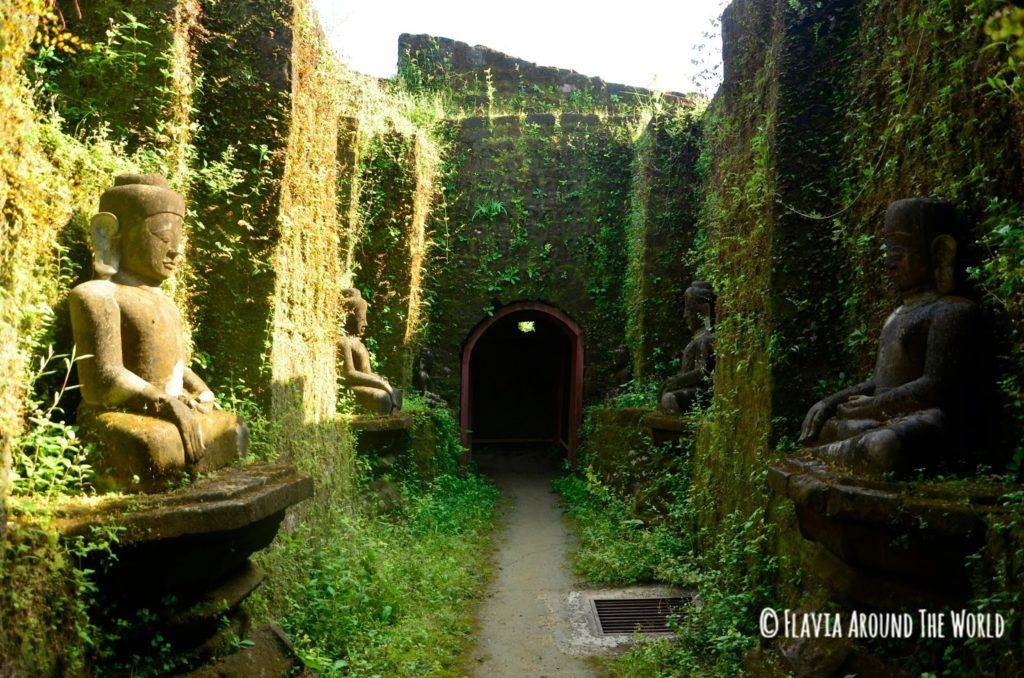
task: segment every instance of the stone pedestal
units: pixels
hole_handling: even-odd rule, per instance
[[[253,553],[269,546],[275,537],[287,508],[312,496],[313,482],[290,466],[264,464],[226,470],[180,491],[98,502],[84,502],[64,508],[58,518],[58,526],[65,538],[90,537],[97,530],[116,526],[117,542],[111,546],[113,558],[98,554],[88,566],[96,571],[95,580],[98,590],[98,610],[103,621],[119,628],[120,643],[117,652],[126,656],[150,651],[156,637],[169,644],[175,655],[185,657],[195,666],[224,653],[230,641],[245,637],[249,624],[242,603],[263,581],[265,574],[248,559]]]
[[[677,445],[682,437],[690,432],[691,426],[683,416],[655,411],[645,416],[642,421],[643,425],[656,445]]]
[[[801,536],[822,546],[810,564],[810,575],[824,586],[826,598],[845,616],[849,611],[912,613],[916,620],[919,608],[933,612],[963,608],[974,594],[968,558],[989,547],[1009,515],[1000,500],[1012,487],[969,480],[896,482],[861,479],[812,459],[792,457],[769,468],[768,487],[793,503]],[[851,640],[802,639],[778,642],[777,646],[790,675],[846,675],[868,662],[898,676],[900,659],[877,655]],[[821,671],[825,665],[835,664],[835,672]],[[819,658],[828,655],[831,664]]]
[[[588,425],[585,431],[585,447],[589,463],[602,481],[622,493],[632,491],[632,476],[648,464],[644,454],[647,449],[647,435],[642,422],[652,411],[645,408],[608,408],[591,409],[588,414]]]
[[[988,520],[1006,512],[999,500],[1011,488],[978,484],[967,481],[939,483],[919,482],[885,482],[855,478],[811,460],[791,458],[769,469],[768,482],[773,491],[793,501],[802,536],[824,546],[819,572],[839,602],[885,609],[901,607],[954,605],[964,602],[971,592],[965,560],[984,546]]]
[[[394,507],[399,499],[398,487],[392,477],[398,468],[399,460],[407,456],[412,447],[411,433],[413,425],[413,417],[404,411],[385,416],[369,415],[354,415],[349,420],[350,429],[356,436],[356,453],[369,462],[372,478],[370,487],[372,496],[376,498],[379,510],[388,511]]]
[[[404,412],[384,416],[366,415],[354,415],[348,420],[350,429],[356,436],[356,452],[372,458],[385,460],[389,459],[393,460],[407,450],[410,444],[410,435],[413,424],[412,416]]]

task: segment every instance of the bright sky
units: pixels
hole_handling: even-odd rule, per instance
[[[332,48],[355,70],[383,78],[396,73],[397,40],[400,33],[425,33],[489,47],[540,65],[567,68],[612,82],[671,91],[713,93],[720,78],[720,39],[717,20],[726,0],[631,0],[612,2],[569,0],[523,0],[492,2],[480,0],[312,0],[319,11]],[[707,78],[708,69],[713,69],[713,77]]]

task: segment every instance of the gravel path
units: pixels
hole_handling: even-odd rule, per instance
[[[477,642],[467,655],[467,671],[481,677],[559,676],[578,677],[601,675],[596,666],[572,651],[568,603],[569,595],[577,586],[568,557],[575,540],[562,515],[557,496],[551,488],[551,481],[561,473],[558,461],[536,451],[516,450],[475,455],[481,471],[496,482],[507,502],[493,560],[495,572],[487,597],[480,605]]]

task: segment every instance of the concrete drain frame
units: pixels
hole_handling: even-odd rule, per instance
[[[659,600],[669,600],[668,613],[685,614],[686,607],[696,603],[696,595],[694,591],[664,586],[635,586],[615,589],[575,590],[568,595],[567,605],[570,619],[571,638],[567,639],[574,652],[581,654],[600,654],[626,648],[644,640],[671,639],[676,637],[664,624],[663,620],[656,629],[651,625],[645,630],[641,619],[639,633],[629,616],[634,611],[649,612],[652,607],[656,613]],[[627,615],[619,618],[620,624],[613,628],[602,624],[598,607],[618,608]],[[622,609],[633,606],[634,610]]]

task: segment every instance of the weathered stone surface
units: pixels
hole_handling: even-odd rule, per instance
[[[216,476],[174,492],[97,501],[85,499],[63,507],[57,517],[57,525],[66,538],[89,538],[95,529],[115,528],[117,538],[110,544],[111,558],[96,552],[85,565],[95,572],[100,623],[118,630],[117,655],[129,656],[146,651],[157,634],[194,667],[230,649],[231,640],[246,636],[249,616],[241,604],[263,581],[265,574],[248,560],[251,555],[271,544],[289,507],[313,495],[312,478],[301,476],[291,466],[264,464],[219,471]]]
[[[351,429],[360,433],[368,433],[390,431],[407,431],[412,427],[413,419],[408,413],[400,412],[395,414],[385,416],[371,415],[354,415],[348,419]]]
[[[377,476],[389,473],[412,448],[412,435],[413,419],[409,414],[402,412],[389,416],[376,416],[358,415],[351,418],[350,429],[356,436],[356,452],[369,461],[372,475]],[[389,502],[394,489],[386,486],[385,482],[373,487],[377,497]]]
[[[271,624],[255,629],[248,639],[254,644],[222,659],[213,664],[187,674],[191,678],[281,678],[285,676],[314,676],[312,672],[305,668],[284,632],[276,625]]]
[[[643,417],[642,422],[643,426],[649,431],[654,432],[677,433],[690,432],[691,426],[687,419],[678,415],[655,411],[656,412],[649,412]]]
[[[251,554],[268,546],[274,539],[287,508],[311,496],[313,489],[312,479],[298,475],[292,467],[276,465],[261,465],[238,469],[233,469],[181,491],[89,506],[67,507],[57,523],[66,537],[88,536],[95,527],[118,526],[117,543],[112,546],[113,560],[97,555],[93,566],[101,595],[135,607],[173,594],[181,601],[188,601],[211,587],[215,587],[244,564]]]
[[[125,545],[196,535],[216,533],[242,528],[281,512],[290,506],[312,496],[313,484],[311,477],[302,476],[290,465],[258,464],[241,468],[225,470],[188,488],[163,494],[105,501],[98,504],[85,501],[63,507],[58,515],[58,526],[66,536],[87,535],[94,526],[117,525],[125,529],[118,533],[120,544]]]
[[[262,585],[267,578],[264,570],[251,562],[246,562],[220,585],[203,593],[197,598],[192,606],[173,615],[164,628],[171,639],[195,632],[198,627],[208,627],[207,636],[213,635],[222,617],[238,609],[245,600]]]
[[[250,562],[246,562],[230,573],[217,585],[193,594],[169,594],[160,600],[135,600],[107,597],[104,601],[104,614],[113,619],[121,618],[133,622],[122,626],[116,644],[123,654],[149,650],[154,634],[158,632],[163,641],[171,645],[194,665],[200,664],[228,651],[234,641],[247,635],[250,618],[242,603],[265,581],[266,573]],[[136,613],[136,609],[145,609],[143,614]]]
[[[447,38],[424,35],[402,34],[399,38],[399,64],[415,62],[416,68],[428,82],[441,82],[467,99],[467,103],[483,106],[488,104],[488,87],[496,97],[535,100],[548,104],[568,104],[578,99],[594,105],[614,106],[619,103],[635,103],[638,99],[652,96],[653,92],[647,89],[606,82],[596,77],[589,77],[567,69],[539,66],[531,62],[515,58],[484,46],[473,46]],[[665,93],[665,99],[671,102],[685,100],[686,96],[678,93]]]
[[[942,483],[873,481],[856,478],[811,459],[794,457],[769,468],[768,481],[771,490],[793,501],[803,537],[821,544],[827,553],[816,561],[814,571],[828,584],[835,599],[850,604],[866,604],[889,610],[912,605],[937,605],[962,603],[969,596],[970,583],[965,560],[985,544],[988,522],[1008,512],[999,500],[1011,487],[958,481]]]
[[[153,492],[167,489],[187,472],[202,472],[220,468],[244,454],[249,440],[246,425],[235,415],[214,410],[214,395],[200,377],[186,367],[182,321],[174,303],[163,294],[160,285],[172,275],[182,252],[181,230],[185,213],[184,199],[168,188],[167,180],[155,175],[123,175],[101,196],[98,214],[91,221],[96,279],[73,288],[69,300],[83,402],[79,414],[84,438],[93,443],[100,458],[92,460],[100,488]]]

